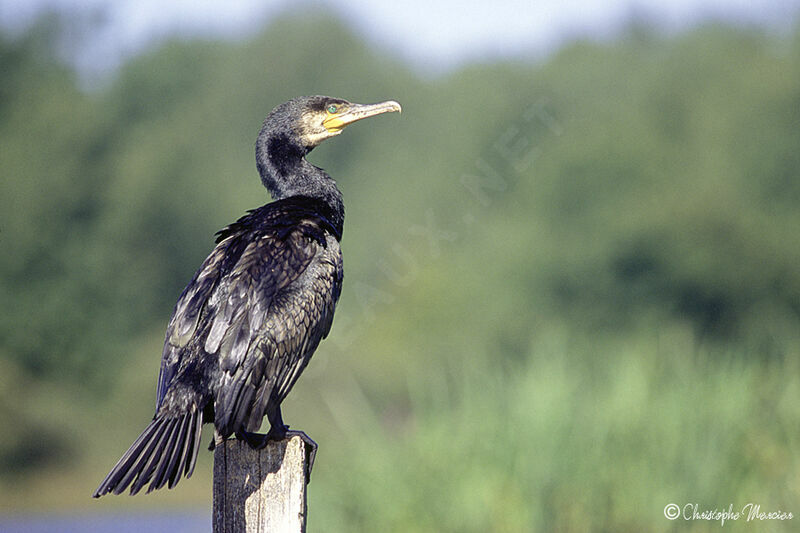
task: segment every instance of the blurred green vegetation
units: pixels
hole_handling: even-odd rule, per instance
[[[285,405],[285,419],[312,435],[322,446],[309,493],[312,531],[667,531],[675,525],[662,516],[665,504],[698,502],[703,509],[755,503],[800,514],[800,28],[786,35],[711,25],[668,39],[637,27],[610,44],[574,42],[540,65],[518,62],[477,64],[437,78],[422,79],[400,61],[371,48],[328,14],[284,16],[245,42],[171,41],[127,62],[107,86],[87,93],[57,55],[52,19],[15,38],[0,35],[0,302],[0,510],[210,505],[210,455],[203,453],[195,477],[155,496],[89,501],[90,492],[151,417],[163,330],[179,293],[212,246],[215,231],[268,199],[255,173],[253,142],[264,116],[273,106],[296,95],[319,93],[360,101],[399,100],[405,113],[355,126],[309,156],[338,179],[348,209],[344,241],[346,282],[333,330]],[[717,522],[686,522],[691,531],[717,530]],[[788,531],[790,522],[768,524],[773,531]]]

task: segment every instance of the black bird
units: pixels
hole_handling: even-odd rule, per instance
[[[402,110],[394,100],[365,106],[326,96],[298,97],[276,107],[265,119],[256,143],[256,160],[261,179],[274,201],[252,211],[217,233],[216,246],[179,297],[167,329],[158,383],[155,417],[96,489],[94,498],[112,492],[120,495],[129,485],[134,495],[149,483],[148,492],[167,485],[172,489],[182,476],[191,477],[199,451],[202,423],[215,424],[215,443],[234,435],[256,448],[295,433],[307,440],[315,452],[316,446],[303,432],[289,431],[282,419],[280,407],[322,339],[328,335],[341,288],[343,272],[340,244],[345,213],[341,193],[328,173],[306,161],[305,155],[321,142],[340,133],[350,123],[382,113]],[[271,427],[266,435],[254,434],[266,415]]]

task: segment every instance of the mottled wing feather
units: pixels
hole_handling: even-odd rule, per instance
[[[287,363],[276,380],[275,395],[279,404],[286,397],[322,339],[326,337],[331,327],[334,309],[341,286],[341,264],[329,260],[321,262],[321,267],[308,278],[306,286],[289,291],[284,296],[283,307],[288,318],[287,322],[293,325],[296,333],[293,337],[285,341],[283,349],[278,348],[277,352],[285,355]]]
[[[213,291],[217,287],[222,271],[222,267],[230,247],[231,242],[225,242],[217,245],[198,270],[179,298],[168,326],[162,356],[157,392],[157,409],[161,404],[167,391],[167,386],[171,383],[180,367],[185,350],[190,341],[194,339],[201,321],[201,316],[206,312],[208,301]]]
[[[252,297],[244,307],[248,309],[258,306],[261,310],[261,317],[250,316],[232,320],[224,336],[219,350],[222,375],[215,404],[216,424],[221,434],[226,435],[241,429],[257,430],[268,404],[282,401],[322,338],[328,332],[341,281],[341,262],[338,245],[333,239],[323,246],[298,228],[284,239],[266,239],[262,245],[262,261],[252,263],[246,283]],[[263,327],[251,329],[247,324],[258,320]],[[270,298],[264,299],[261,294],[269,294]],[[246,282],[237,279],[235,285]],[[247,335],[240,334],[246,329]]]
[[[166,334],[158,383],[156,416],[102,482],[93,496],[123,492],[129,485],[133,495],[149,483],[148,492],[168,484],[171,489],[182,475],[190,476],[195,466],[203,422],[207,421],[213,401],[216,429],[226,437],[241,430],[256,430],[266,412],[276,422],[279,404],[291,388],[319,342],[329,330],[342,279],[340,248],[341,224],[330,224],[330,208],[320,201],[305,196],[280,199],[249,213],[217,234],[217,244],[178,299]]]
[[[341,289],[342,265],[338,240],[340,233],[319,213],[325,210],[311,199],[296,198],[278,201],[253,211],[217,234],[217,245],[179,298],[167,330],[159,379],[157,411],[175,414],[185,410],[192,403],[201,408],[213,399],[217,429],[226,436],[241,429],[258,427],[269,404],[281,404],[320,341],[330,330],[334,308]]]

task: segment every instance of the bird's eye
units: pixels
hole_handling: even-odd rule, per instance
[[[333,104],[332,104],[327,107],[327,112],[331,114],[332,114],[336,113],[337,109],[337,106]]]

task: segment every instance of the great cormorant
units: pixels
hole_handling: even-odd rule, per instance
[[[134,495],[149,483],[148,492],[168,484],[171,489],[182,476],[191,477],[199,451],[202,423],[215,424],[215,443],[234,435],[256,448],[292,433],[283,422],[280,407],[322,339],[328,335],[341,288],[343,269],[339,243],[343,229],[344,209],[341,193],[328,173],[306,161],[305,155],[322,141],[339,134],[350,123],[382,113],[402,110],[394,100],[365,106],[329,96],[298,97],[276,107],[265,119],[256,143],[256,160],[261,179],[274,201],[252,211],[217,233],[216,246],[179,297],[166,332],[157,391],[155,417],[96,489],[94,498],[112,492],[120,495],[129,485]],[[266,436],[255,433],[266,415],[271,426]]]

